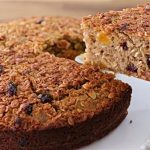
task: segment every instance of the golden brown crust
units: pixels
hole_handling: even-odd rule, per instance
[[[42,52],[43,51],[47,51],[60,57],[64,57],[72,59],[76,56],[83,52],[85,47],[84,46],[83,40],[82,31],[80,28],[80,20],[73,18],[69,17],[53,16],[47,16],[43,17],[36,17],[21,19],[0,24],[0,50],[5,50],[9,49],[17,51],[23,49],[29,52],[33,52],[34,54],[38,54]]]
[[[148,4],[138,6],[137,8],[131,8],[123,9],[123,11],[111,11],[103,13],[98,13],[97,15],[93,16],[84,17],[83,20],[83,24],[84,28],[93,28],[93,30],[100,31],[100,30],[110,33],[113,31],[125,32],[125,33],[138,36],[144,36],[149,37],[150,35],[150,3],[146,3]]]
[[[0,118],[0,124],[4,126],[4,130],[7,128],[18,129],[31,130],[39,128],[39,129],[43,129],[48,127],[51,128],[73,125],[84,121],[92,117],[96,114],[100,113],[106,106],[110,106],[117,101],[122,94],[130,89],[128,85],[121,82],[113,79],[115,77],[110,74],[104,74],[100,72],[99,68],[93,66],[79,65],[73,61],[62,58],[57,58],[47,53],[40,54],[36,57],[30,57],[21,56],[15,53],[10,56],[5,52],[5,55],[0,52],[0,64],[3,66],[4,70],[0,77]],[[25,109],[29,104],[32,105],[32,111],[29,105],[29,113]],[[48,99],[46,99],[44,94],[47,94]],[[7,56],[7,62],[5,59]]]
[[[114,75],[101,73],[98,67],[86,65],[80,65],[73,61],[62,58],[58,58],[48,53],[43,53],[36,56],[19,54],[12,51],[8,52],[0,53],[0,64],[4,67],[0,77],[0,149],[7,150],[13,149],[16,150],[42,150],[40,149],[49,150],[71,150],[88,144],[106,135],[120,124],[127,114],[127,110],[129,106],[132,92],[131,87],[127,84],[120,82],[122,81],[114,80]],[[42,93],[48,94],[43,97]]]

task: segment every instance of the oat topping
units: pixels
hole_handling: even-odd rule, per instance
[[[147,4],[139,6],[140,7],[129,9],[130,8],[124,9],[122,10],[124,11],[111,11],[103,13],[98,13],[97,15],[93,16],[84,17],[83,20],[85,27],[89,27],[93,28],[94,31],[106,31],[107,33],[111,33],[112,31],[116,31],[118,30],[122,32],[125,32],[132,35],[136,34],[138,36],[149,36],[150,34],[150,10],[149,12],[150,5],[148,2]],[[112,20],[108,23],[107,19]],[[143,26],[144,24],[145,28],[143,30]],[[146,12],[144,11],[147,10]]]
[[[3,117],[4,113],[5,113],[6,107],[5,105],[0,105],[0,118]]]
[[[145,9],[149,11],[150,9],[150,4],[147,4],[145,7]]]
[[[13,51],[23,51],[28,55],[29,55],[28,51],[29,52],[34,54],[37,55],[44,51],[46,51],[59,57],[63,57],[71,59],[75,59],[74,58],[85,50],[85,45],[83,41],[83,38],[82,31],[80,28],[80,20],[78,19],[73,18],[69,17],[48,17],[44,16],[46,17],[36,17],[21,19],[18,20],[0,24],[0,49],[6,51],[7,49],[11,49]]]
[[[14,120],[14,117],[20,118],[14,122],[10,121],[8,126],[12,126],[19,129],[31,130],[35,128],[44,128],[48,125],[52,127],[60,126],[73,125],[82,121],[85,120],[85,113],[91,115],[91,113],[98,113],[101,109],[99,108],[104,101],[110,105],[109,101],[115,91],[117,90],[118,94],[122,94],[121,89],[127,90],[129,86],[128,85],[114,79],[114,75],[101,73],[99,67],[86,65],[81,65],[71,60],[56,57],[46,52],[40,54],[36,56],[33,54],[27,55],[26,53],[20,54],[20,52],[12,52],[12,51],[8,53],[4,52],[0,53],[0,63],[2,63],[7,57],[7,61],[5,61],[5,66],[7,66],[7,70],[4,75],[2,73],[3,78],[0,78],[0,116],[5,124],[7,124],[5,120]],[[73,114],[78,114],[79,118],[74,120]],[[103,93],[107,93],[111,89],[111,95],[105,94]],[[31,122],[35,122],[36,126],[31,126]],[[55,124],[53,124],[53,118],[60,118],[55,120]],[[114,98],[118,97],[114,93]],[[12,71],[12,64],[16,64],[14,65]],[[5,93],[7,87],[8,96],[6,92]],[[19,60],[19,63],[16,62]],[[8,80],[13,79],[10,81]]]

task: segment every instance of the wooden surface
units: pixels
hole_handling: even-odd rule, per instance
[[[33,16],[54,15],[61,15],[79,17],[85,16],[90,14],[94,14],[97,12],[106,11],[111,9],[112,10],[119,10],[126,7],[133,7],[140,3],[146,2],[150,2],[150,0],[102,0],[0,0],[0,20],[6,20],[13,19],[21,17]]]

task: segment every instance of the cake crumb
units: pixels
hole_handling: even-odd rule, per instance
[[[129,123],[132,124],[133,122],[131,119]]]

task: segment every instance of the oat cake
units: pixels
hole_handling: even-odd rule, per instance
[[[36,56],[31,53],[18,53],[12,50],[0,51],[0,142],[0,149],[3,150],[56,150],[65,149],[63,150],[75,149],[88,144],[102,137],[107,134],[119,125],[126,116],[128,107],[129,107],[132,89],[129,85],[114,79],[114,75],[101,73],[99,67],[87,65],[81,65],[71,60],[63,58],[59,58],[49,54],[48,52],[44,52]]]
[[[106,68],[113,71],[123,73],[144,79],[150,81],[150,3],[146,3],[148,4],[140,5],[136,8],[128,8],[121,11],[111,11],[97,14],[93,16],[88,16],[83,18],[82,25],[83,30],[84,34],[84,38],[86,45],[86,56],[85,63],[97,64],[101,66],[101,68]]]

